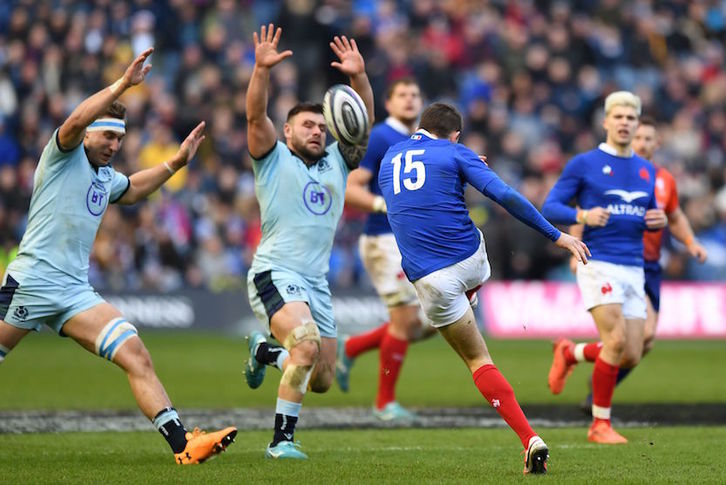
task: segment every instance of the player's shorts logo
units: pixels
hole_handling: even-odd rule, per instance
[[[89,188],[86,201],[88,210],[92,215],[97,216],[103,214],[108,202],[108,195],[105,187],[103,184],[94,181]]]
[[[312,213],[318,215],[324,215],[329,211],[332,204],[332,197],[329,190],[326,186],[314,181],[310,181],[305,187],[303,193],[303,198],[306,208]]]
[[[28,316],[28,311],[26,307],[24,306],[17,306],[14,311],[13,314],[16,319],[20,321],[25,321]]]
[[[285,289],[287,294],[290,295],[300,295],[302,291],[302,290],[298,285],[292,284],[288,284]]]

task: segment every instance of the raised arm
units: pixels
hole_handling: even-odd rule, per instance
[[[61,149],[69,150],[77,146],[82,142],[86,129],[92,122],[105,113],[109,106],[127,89],[142,82],[150,70],[152,65],[144,66],[144,62],[153,52],[154,48],[149,48],[138,56],[128,67],[122,77],[114,83],[91,96],[78,105],[60,127],[58,137]]]
[[[351,86],[359,95],[365,104],[369,120],[369,131],[374,122],[374,100],[372,88],[365,70],[365,63],[354,39],[349,39],[345,36],[335,36],[330,46],[333,51],[339,58],[339,62],[335,61],[330,64],[349,77]],[[367,134],[356,146],[339,143],[339,148],[350,168],[355,169],[359,164],[365,153],[368,142]]]
[[[255,50],[255,63],[246,94],[246,113],[248,126],[247,133],[248,149],[253,158],[258,158],[266,154],[273,147],[277,140],[277,134],[273,123],[267,114],[268,96],[270,69],[284,59],[292,55],[292,50],[287,50],[280,53],[277,48],[281,35],[281,27],[276,30],[271,22],[267,27],[261,25],[259,37],[257,31],[253,35]]]
[[[135,173],[129,177],[129,187],[122,197],[118,201],[119,204],[129,205],[145,198],[158,189],[181,168],[185,167],[194,156],[200,144],[205,138],[203,133],[206,122],[200,122],[192,131],[184,141],[175,155],[169,160],[150,168]]]

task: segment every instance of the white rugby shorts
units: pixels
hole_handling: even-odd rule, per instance
[[[615,264],[603,261],[589,260],[587,265],[578,262],[576,277],[586,309],[590,310],[597,306],[607,304],[621,304],[623,314],[626,319],[646,318],[646,304],[644,286],[644,271],[642,267],[636,266]]]
[[[488,260],[484,239],[480,234],[481,240],[479,248],[468,258],[448,267],[435,271],[413,282],[423,309],[427,317],[434,327],[442,327],[459,321],[471,306],[465,292],[478,286],[485,282],[491,276],[491,270]]]
[[[393,233],[376,235],[361,235],[359,241],[359,252],[365,268],[377,293],[388,307],[393,307],[403,305],[418,305],[418,297],[414,287],[407,278],[402,269],[401,262],[402,258]]]

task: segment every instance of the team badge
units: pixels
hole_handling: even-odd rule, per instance
[[[609,165],[605,165],[602,169],[603,174],[608,175],[612,175],[612,169]]]

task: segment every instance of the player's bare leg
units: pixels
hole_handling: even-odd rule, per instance
[[[622,313],[622,306],[618,304],[607,304],[594,307],[590,310],[599,332],[603,346],[595,362],[592,378],[593,392],[593,399],[592,410],[593,422],[588,433],[588,440],[599,443],[610,444],[627,443],[626,439],[612,429],[610,418],[612,399],[620,363],[625,351],[626,335],[626,321]]]
[[[9,324],[4,321],[0,320],[0,363],[2,363],[8,354],[30,331],[30,330],[21,329]]]
[[[300,451],[294,441],[294,432],[304,396],[311,382],[315,367],[324,351],[327,362],[323,364],[323,371],[316,376],[316,388],[320,390],[329,388],[332,381],[335,358],[336,343],[334,339],[328,339],[323,343],[308,306],[305,302],[288,302],[270,318],[270,326],[272,334],[288,351],[289,355],[282,364],[283,373],[278,389],[276,410],[274,436],[266,451],[267,458],[284,459],[306,459],[307,455]]]
[[[516,399],[513,389],[506,379],[494,365],[484,340],[479,330],[472,309],[468,308],[464,316],[454,323],[439,328],[440,333],[462,359],[472,373],[475,384],[481,393],[519,437],[526,452],[524,473],[546,473],[546,461],[549,456],[547,447],[530,426]]]
[[[230,427],[206,435],[197,429],[192,432],[187,432],[173,407],[163,386],[156,375],[151,358],[144,344],[138,336],[134,327],[123,318],[118,310],[108,303],[102,303],[71,318],[63,327],[63,332],[87,350],[110,360],[126,372],[132,392],[140,409],[154,424],[168,442],[174,453],[176,461],[181,464],[199,463],[224,450],[234,439],[237,432],[236,428]]]
[[[655,338],[659,313],[655,309],[649,297],[646,294],[647,313],[644,330],[642,356],[644,356],[651,351],[654,345]]]

